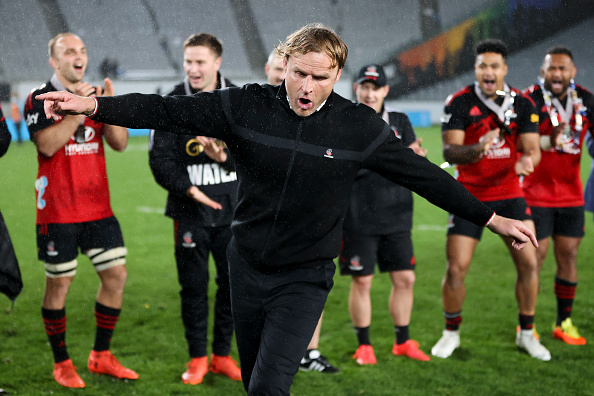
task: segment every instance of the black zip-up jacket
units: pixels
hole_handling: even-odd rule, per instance
[[[342,224],[349,203],[350,191],[358,171],[365,167],[417,193],[443,209],[483,227],[494,212],[475,198],[446,172],[403,145],[386,123],[369,106],[354,103],[333,92],[320,110],[307,117],[300,117],[290,109],[284,84],[280,86],[249,84],[241,88],[232,88],[187,96],[168,96],[133,94],[110,97],[99,97],[95,118],[105,123],[135,128],[153,128],[188,134],[198,131],[203,135],[216,137],[225,141],[234,157],[239,181],[238,200],[232,229],[240,254],[260,271],[281,271],[288,268],[319,265],[335,258],[339,252]]]
[[[199,145],[195,139],[196,133],[189,135],[153,130],[151,134],[149,154],[149,165],[157,183],[168,191],[167,203],[165,214],[175,220],[190,219],[205,227],[215,227],[228,226],[232,223],[234,209],[237,203],[237,177],[230,159],[223,164],[218,163],[199,150]],[[209,197],[223,206],[222,210],[217,210],[202,204],[198,203],[185,194],[192,185],[196,186]],[[175,86],[168,95],[191,95],[195,93],[186,77],[183,82]],[[236,87],[230,81],[217,74],[217,89],[228,87]]]

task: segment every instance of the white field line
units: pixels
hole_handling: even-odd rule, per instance
[[[136,207],[136,209],[137,212],[146,213],[150,213],[163,215],[165,212],[164,208],[160,207],[158,208],[146,206],[140,206]]]
[[[439,225],[425,224],[421,224],[414,227],[414,230],[423,231],[438,231],[442,232],[447,230],[447,225]]]

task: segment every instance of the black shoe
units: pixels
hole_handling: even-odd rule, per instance
[[[339,369],[331,365],[324,356],[320,354],[319,350],[308,350],[306,354],[302,359],[300,363],[299,369],[303,371],[316,371],[329,374],[336,373],[340,371]]]

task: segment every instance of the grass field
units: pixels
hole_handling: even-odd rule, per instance
[[[193,387],[182,385],[180,377],[188,358],[180,315],[177,278],[173,254],[172,221],[162,215],[166,194],[153,180],[148,167],[147,138],[132,138],[126,153],[107,152],[113,210],[121,223],[128,251],[128,280],[121,317],[113,337],[112,350],[123,363],[140,373],[140,379],[132,383],[89,374],[85,363],[94,340],[93,308],[98,279],[86,258],[79,255],[79,268],[66,305],[68,320],[67,340],[69,353],[87,386],[84,390],[63,389],[52,378],[52,355],[43,327],[40,311],[45,272],[36,257],[34,182],[37,170],[36,153],[32,144],[13,145],[6,156],[0,160],[0,206],[13,240],[24,281],[24,289],[10,314],[10,300],[0,295],[0,387],[14,395],[67,394],[107,395],[224,395],[244,394],[241,384],[213,374],[207,375],[203,384]],[[357,345],[348,314],[347,301],[350,279],[337,275],[325,309],[320,349],[343,372],[332,376],[315,373],[298,373],[292,388],[292,395],[594,395],[594,381],[591,375],[594,353],[591,344],[580,347],[568,346],[552,338],[551,330],[556,308],[553,292],[554,262],[549,254],[543,270],[536,320],[543,344],[550,348],[553,358],[550,362],[537,361],[518,351],[514,342],[517,311],[514,295],[515,269],[500,239],[487,231],[476,253],[468,278],[461,347],[448,359],[432,358],[430,362],[418,362],[391,355],[394,333],[387,305],[390,286],[388,276],[376,276],[372,292],[373,314],[371,337],[378,361],[377,367],[359,367],[351,357]],[[411,325],[411,337],[418,340],[427,354],[440,335],[444,325],[441,310],[440,283],[445,267],[445,233],[447,214],[415,196],[415,224],[413,234],[417,264],[414,308]],[[592,213],[587,213],[587,233],[579,254],[580,281],[574,308],[574,321],[587,339],[594,343],[594,259]],[[417,129],[429,151],[428,157],[435,163],[442,162],[440,136],[437,128]],[[585,154],[581,171],[585,181],[591,159]],[[235,347],[231,354],[237,358]]]

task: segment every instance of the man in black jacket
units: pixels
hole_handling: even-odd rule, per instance
[[[149,163],[156,181],[169,192],[167,202],[166,215],[174,220],[175,255],[180,286],[182,317],[191,360],[182,376],[183,383],[194,385],[201,383],[205,374],[209,371],[223,374],[234,380],[241,380],[240,368],[229,356],[233,331],[233,322],[231,311],[228,265],[225,252],[231,238],[230,227],[236,202],[237,177],[235,172],[227,168],[228,159],[227,150],[222,148],[222,142],[202,137],[198,139],[194,136],[153,130],[150,139]],[[221,42],[213,35],[206,33],[192,34],[184,43],[184,69],[186,76],[183,82],[175,86],[169,95],[188,95],[234,86],[219,73],[223,48]],[[216,281],[218,285],[215,301],[214,331],[211,360],[208,365],[207,349],[209,260],[210,251],[213,256],[217,270]],[[207,201],[201,203],[198,196]]]
[[[1,212],[0,213],[0,292],[4,293],[13,303],[22,290],[23,287],[20,270],[13,246]],[[9,131],[1,107],[0,109],[0,157],[2,157],[7,151],[11,142],[11,136]]]
[[[229,259],[232,305],[244,385],[249,395],[288,395],[291,383],[318,321],[328,294],[333,285],[334,259],[339,253],[342,223],[349,203],[350,189],[360,168],[369,169],[416,192],[438,206],[494,231],[514,237],[513,248],[520,249],[529,242],[537,244],[534,235],[522,223],[499,216],[475,198],[446,172],[403,145],[386,123],[368,105],[356,104],[332,92],[347,58],[348,49],[340,37],[323,25],[311,24],[293,33],[278,48],[287,72],[284,84],[279,87],[254,84],[189,96],[165,97],[154,95],[131,94],[113,98],[84,98],[64,92],[57,92],[40,95],[36,99],[45,100],[46,117],[60,118],[64,114],[81,113],[110,124],[119,124],[134,128],[155,128],[186,133],[197,130],[225,141],[233,155],[239,180],[238,203],[232,225],[233,238],[227,251]]]

